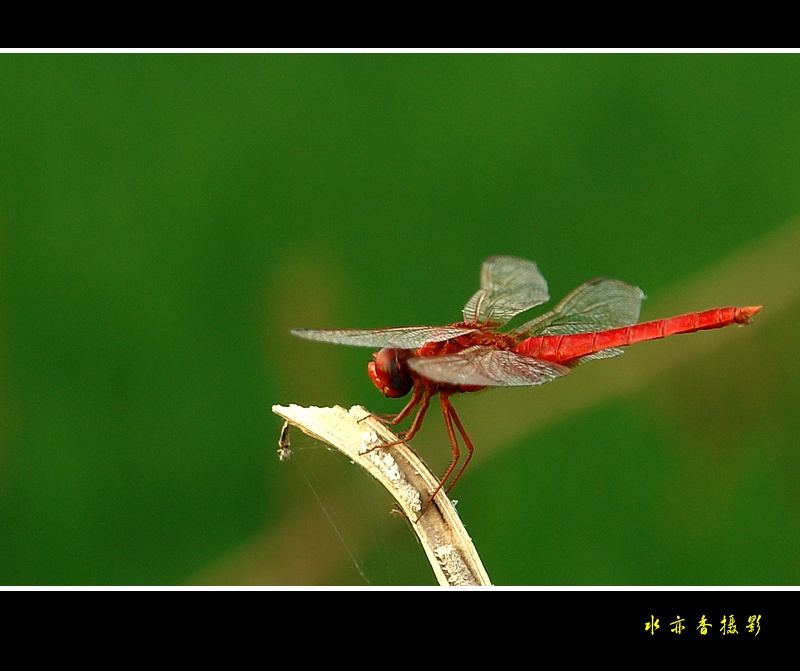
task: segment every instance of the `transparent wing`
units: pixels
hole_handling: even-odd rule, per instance
[[[391,328],[358,330],[350,329],[319,330],[307,329],[290,329],[293,335],[310,340],[353,346],[378,348],[387,347],[402,349],[415,349],[422,346],[428,342],[437,342],[460,336],[474,331],[477,329],[441,326],[435,327],[413,326]]]
[[[472,296],[463,309],[464,322],[498,326],[503,325],[519,313],[541,304],[549,299],[547,284],[534,262],[510,256],[492,256],[484,262],[481,270],[480,289]]]
[[[634,324],[638,321],[641,303],[645,296],[640,288],[618,280],[603,278],[599,278],[583,284],[573,291],[549,311],[515,329],[512,333],[525,337],[532,335],[564,335],[600,331]]]
[[[582,284],[568,295],[551,310],[515,329],[513,333],[525,338],[530,335],[565,335],[600,331],[636,324],[639,318],[641,303],[645,296],[640,288],[615,279],[600,278]],[[610,358],[624,353],[622,348],[610,348],[582,357],[571,362],[572,367],[590,360]]]
[[[454,354],[450,354],[411,358],[406,362],[415,372],[436,382],[458,385],[493,386],[530,386],[542,384],[567,374],[570,368],[559,364],[520,355],[513,351],[501,350],[483,346],[475,346]]]

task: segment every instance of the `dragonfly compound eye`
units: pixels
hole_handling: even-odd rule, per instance
[[[373,355],[374,360],[368,364],[368,371],[370,378],[385,396],[393,398],[405,396],[413,386],[413,382],[409,374],[403,355],[404,351],[392,348],[384,348]]]

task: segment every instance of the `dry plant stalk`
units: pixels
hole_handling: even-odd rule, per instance
[[[339,406],[329,408],[273,405],[272,411],[307,434],[336,448],[378,480],[394,497],[403,513],[412,522],[411,526],[417,534],[440,585],[445,586],[487,586],[491,583],[474,546],[451,502],[443,491],[439,491],[429,505],[425,505],[439,484],[437,479],[414,452],[404,443],[383,449],[380,445],[398,440],[397,436],[363,407],[354,405],[349,411]],[[282,458],[287,456],[287,446],[282,442],[279,452]]]

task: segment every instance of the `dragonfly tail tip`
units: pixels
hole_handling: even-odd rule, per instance
[[[762,306],[750,306],[744,307],[738,309],[736,317],[736,322],[743,324],[749,324],[753,317],[761,311]]]

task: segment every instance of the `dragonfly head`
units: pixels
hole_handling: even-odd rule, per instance
[[[392,398],[405,396],[412,388],[413,382],[406,364],[407,350],[384,348],[373,354],[373,361],[368,364],[368,373],[371,380],[385,396]]]

